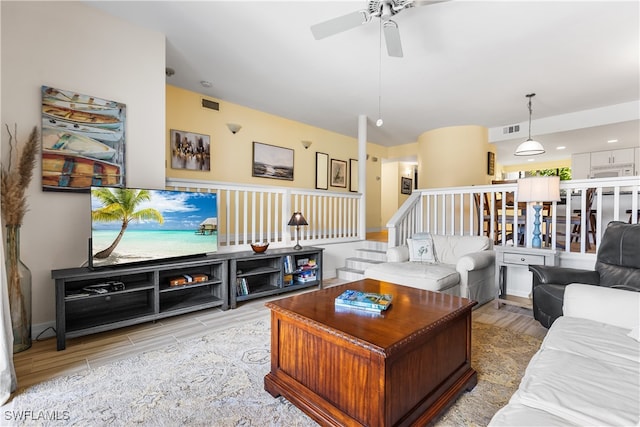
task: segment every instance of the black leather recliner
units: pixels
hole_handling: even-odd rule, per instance
[[[636,291],[640,291],[640,224],[630,224],[616,221],[610,223],[606,229],[597,253],[597,258],[594,271],[570,268],[530,265],[529,269],[533,274],[533,317],[548,329],[555,320],[563,314],[562,310],[565,286],[572,283],[582,283]]]

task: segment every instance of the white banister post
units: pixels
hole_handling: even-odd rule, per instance
[[[290,189],[286,189],[282,199],[282,234],[284,243],[288,246],[293,241],[291,231],[292,227],[287,225],[293,213],[293,207],[291,202],[292,196]]]
[[[359,199],[359,235],[360,239],[365,240],[366,238],[366,182],[366,162],[367,128],[367,115],[361,114],[358,118],[358,169],[358,190],[361,195]]]

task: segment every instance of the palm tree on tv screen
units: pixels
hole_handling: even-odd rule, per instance
[[[141,190],[118,188],[113,189],[105,188],[99,188],[97,189],[92,189],[92,195],[101,201],[103,205],[101,208],[92,211],[92,218],[94,221],[111,222],[121,221],[121,228],[117,236],[111,245],[105,249],[96,253],[94,257],[100,259],[109,257],[121,240],[130,222],[136,220],[157,220],[161,225],[164,221],[162,214],[157,210],[153,208],[149,208],[141,209],[136,211],[136,207],[142,202],[152,199],[149,190]]]

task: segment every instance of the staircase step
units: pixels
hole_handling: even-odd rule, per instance
[[[337,278],[349,281],[353,281],[360,280],[364,279],[364,271],[362,270],[354,269],[346,267],[341,267],[336,269],[337,274]]]
[[[359,248],[361,249],[356,249],[356,254],[358,258],[368,259],[370,260],[377,261],[386,262],[386,251],[375,250],[373,249]]]
[[[383,262],[378,260],[373,260],[366,258],[349,257],[345,259],[345,266],[352,269],[364,271],[369,267],[375,264],[379,264]]]
[[[367,240],[363,242],[363,244],[364,248],[373,250],[386,252],[388,248],[388,243],[386,242],[375,241],[369,240]]]

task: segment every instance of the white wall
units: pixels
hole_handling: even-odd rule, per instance
[[[126,184],[130,186],[163,188],[165,179],[165,39],[162,34],[136,27],[79,2],[11,2],[1,1],[1,96],[2,154],[7,154],[8,137],[4,124],[18,124],[19,141],[23,142],[34,125],[40,126],[40,86],[45,85],[125,103],[127,107],[126,140]],[[38,164],[28,191],[29,210],[25,217],[21,235],[22,260],[30,267],[33,277],[33,336],[55,321],[54,283],[51,279],[51,269],[78,267],[88,259],[87,240],[90,233],[90,204],[88,194],[67,194],[59,192],[42,192],[40,183],[41,169]]]

